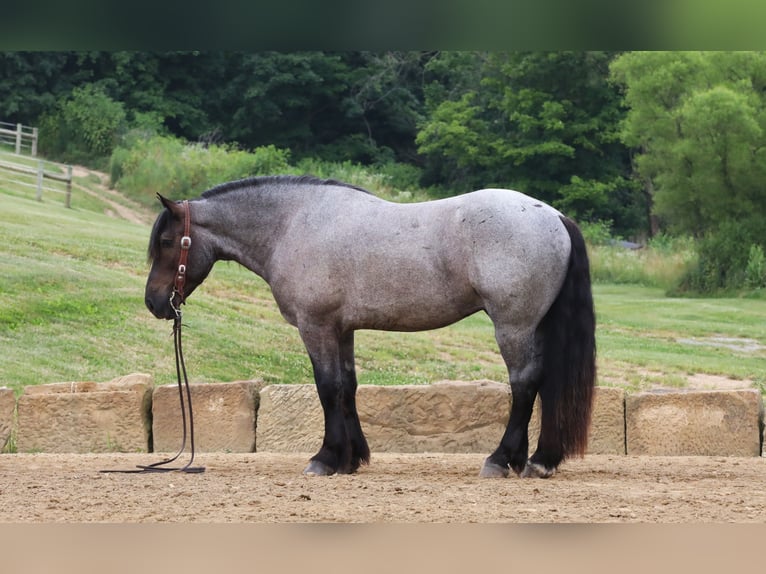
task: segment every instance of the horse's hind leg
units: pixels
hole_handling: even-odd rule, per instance
[[[508,477],[510,467],[518,476],[523,474],[527,462],[529,442],[528,437],[528,427],[540,381],[541,369],[537,340],[534,334],[496,325],[496,338],[508,370],[513,400],[509,419],[505,432],[498,447],[485,461],[480,473],[481,477]]]

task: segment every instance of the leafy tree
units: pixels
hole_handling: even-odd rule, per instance
[[[383,53],[361,52],[261,52],[257,53],[234,53],[229,56],[220,112],[214,115],[226,140],[236,140],[246,147],[270,144],[291,148],[296,158],[314,155],[331,160],[352,160],[368,163],[396,158],[412,159],[415,154],[414,138],[422,109],[422,65],[427,55],[419,52],[391,52]]]
[[[247,147],[271,144],[281,147],[289,147],[300,154],[316,146],[317,126],[327,127],[328,131],[321,134],[325,138],[338,138],[338,130],[325,120],[329,111],[337,108],[337,101],[346,86],[344,74],[348,71],[339,56],[315,52],[259,52],[234,54],[228,63],[230,67],[222,94],[224,105],[219,109],[229,117],[218,117],[226,141],[236,141]]]
[[[47,110],[53,107],[66,82],[63,72],[66,67],[68,57],[67,53],[53,52],[0,52],[0,120],[10,122],[34,125],[34,120]]]
[[[766,195],[762,191],[766,165],[766,55],[753,53],[655,52],[632,52],[623,55],[612,64],[612,77],[624,87],[628,113],[623,126],[622,139],[628,145],[637,148],[636,167],[640,175],[652,184],[654,212],[675,231],[701,236],[717,227],[721,221],[755,215],[766,217]]]
[[[374,152],[365,159],[369,162],[388,158],[406,161],[417,161],[417,151],[414,144],[418,124],[423,115],[423,67],[432,54],[425,52],[373,52],[354,52],[343,54],[343,60],[350,70],[348,88],[341,104],[341,112],[349,120],[348,128],[354,135],[366,137],[368,148]]]
[[[613,220],[615,228],[622,232],[639,230],[643,226],[642,215],[644,210],[636,186],[630,179],[630,160],[627,148],[618,139],[618,127],[624,113],[618,91],[608,83],[608,64],[614,55],[601,52],[474,53],[467,56],[445,55],[457,77],[445,88],[426,90],[428,115],[417,137],[420,151],[439,166],[439,175],[450,184],[464,190],[479,186],[496,185],[510,186],[549,201],[576,217],[589,220]],[[427,69],[443,76],[445,72],[439,57],[428,63]],[[465,69],[479,66],[480,75]]]
[[[123,104],[113,100],[99,87],[92,85],[87,85],[74,89],[72,95],[59,101],[56,112],[43,118],[40,133],[40,151],[51,153],[68,161],[77,162],[89,162],[96,158],[105,159],[110,155],[116,144],[120,132],[125,129],[126,116]]]
[[[635,167],[653,191],[653,210],[671,230],[699,237],[699,265],[686,276],[682,288],[710,293],[722,289],[738,289],[753,281],[765,241],[762,231],[766,222],[766,195],[762,189],[766,173],[766,54],[751,52],[634,52],[623,55],[612,64],[613,79],[623,86],[630,110],[624,122],[622,137],[625,143],[639,149]]]

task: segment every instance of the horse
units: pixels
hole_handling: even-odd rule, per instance
[[[551,477],[565,458],[585,455],[596,375],[595,317],[586,244],[576,223],[544,202],[510,189],[487,188],[456,196],[415,203],[390,202],[352,184],[314,177],[277,175],[248,178],[217,185],[191,200],[173,201],[157,194],[163,207],[151,230],[148,252],[150,267],[145,290],[145,306],[159,319],[174,319],[188,296],[204,281],[217,260],[233,260],[266,280],[284,320],[297,328],[311,362],[316,388],[324,414],[324,442],[303,471],[307,475],[351,474],[370,461],[370,451],[357,414],[354,332],[365,329],[407,332],[441,328],[482,310],[489,316],[510,383],[512,404],[507,426],[496,450],[486,457],[478,475],[485,477],[508,477],[511,469],[518,477]],[[529,457],[528,427],[537,395],[541,400],[540,432],[535,452]]]

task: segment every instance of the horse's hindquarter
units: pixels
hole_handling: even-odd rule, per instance
[[[489,189],[474,192],[466,223],[470,223],[471,241],[476,247],[471,254],[471,281],[484,300],[509,316],[526,315],[529,320],[535,321],[540,319],[557,295],[566,274],[571,246],[568,234],[560,218],[562,214],[542,202],[517,192],[506,190]]]
[[[526,215],[511,201],[515,196],[482,191],[453,198],[417,204],[395,204],[361,194],[348,196],[335,212],[326,205],[315,212],[301,216],[301,225],[294,226],[292,236],[283,238],[286,244],[282,250],[293,272],[281,273],[281,282],[271,286],[284,315],[292,322],[300,322],[299,316],[334,323],[345,329],[421,330],[440,327],[454,322],[485,307],[487,298],[503,298],[511,288],[519,290],[532,279],[533,288],[539,290],[544,276],[560,286],[560,277],[550,275],[552,264],[545,255],[541,264],[534,261],[551,248],[539,245],[538,230],[542,220],[551,231],[563,227],[552,209],[547,216],[533,212]]]

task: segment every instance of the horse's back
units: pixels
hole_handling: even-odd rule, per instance
[[[521,193],[509,190],[485,189],[455,197],[413,204],[392,203],[364,194],[338,190],[339,201],[334,204],[328,193],[317,212],[296,215],[300,222],[293,237],[285,238],[283,272],[301,271],[286,282],[284,296],[279,285],[274,285],[276,298],[295,302],[316,315],[342,315],[341,322],[348,327],[402,330],[419,330],[443,326],[484,308],[514,315],[530,314],[537,319],[550,304],[563,279],[569,252],[568,236],[557,211],[543,203]]]

